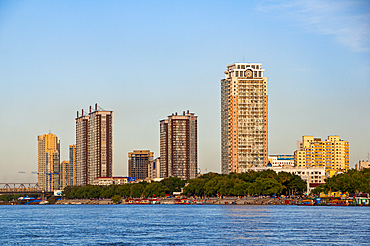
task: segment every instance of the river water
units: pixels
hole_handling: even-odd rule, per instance
[[[273,245],[370,245],[370,207],[270,206],[205,205],[30,205],[26,206],[0,206],[0,245]]]

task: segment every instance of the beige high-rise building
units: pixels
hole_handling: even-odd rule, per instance
[[[297,141],[297,149],[294,153],[295,165],[299,167],[325,167],[325,171],[347,171],[349,168],[349,142],[341,139],[337,136],[330,136],[324,141],[321,140],[321,138],[316,138],[312,136],[302,136],[302,141]]]
[[[262,63],[246,63],[236,63],[227,66],[225,73],[225,79],[221,79],[221,169],[223,174],[227,174],[231,172],[246,172],[250,167],[266,166],[268,161],[268,78],[264,76],[264,69],[261,68]]]
[[[184,180],[193,179],[197,177],[197,172],[198,168],[197,161],[197,117],[192,113],[186,112],[184,111],[182,115],[173,114],[166,119],[160,121],[160,164],[161,168],[160,172],[161,178],[172,177],[178,177]]]
[[[96,103],[94,109],[90,106],[89,114],[85,115],[82,110],[81,116],[77,111],[76,126],[76,161],[77,185],[93,184],[95,178],[102,177],[112,177],[113,149],[113,136],[112,132],[113,128],[113,111],[101,110]]]
[[[39,135],[38,138],[38,184],[42,190],[47,191],[51,191],[60,189],[60,140],[55,134],[49,133],[50,134]]]

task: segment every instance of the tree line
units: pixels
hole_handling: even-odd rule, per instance
[[[278,174],[271,170],[259,171],[261,172],[250,171],[243,173],[233,173],[226,175],[214,173],[210,173],[188,181],[189,183],[184,189],[184,193],[188,195],[199,196],[235,196],[258,195],[282,195],[301,194],[305,192],[307,187],[306,185],[306,181],[302,180],[299,176],[285,172],[281,172]]]
[[[301,194],[306,191],[306,182],[296,175],[284,172],[277,174],[271,170],[268,170],[259,172],[251,171],[244,173],[232,173],[228,175],[213,173],[209,173],[188,181],[182,180],[176,177],[170,177],[158,182],[153,182],[149,183],[144,181],[139,183],[135,183],[119,185],[101,186],[91,186],[93,185],[68,187],[64,188],[64,196],[69,199],[81,198],[111,198],[115,196],[126,197],[126,198],[133,197],[137,198],[142,197],[165,197],[167,194],[172,196],[173,192],[179,192],[183,188],[183,195],[203,197],[204,196],[235,196],[258,195],[280,195]]]
[[[319,194],[322,192],[327,193],[329,190],[334,191],[338,191],[352,193],[370,193],[370,168],[366,168],[360,171],[353,169],[349,170],[345,173],[334,176],[330,178],[325,179],[326,184],[322,184],[315,188],[311,193],[314,194]]]
[[[92,198],[111,198],[118,195],[125,198],[133,197],[137,198],[144,197],[165,197],[167,193],[173,195],[173,192],[180,192],[182,187],[184,187],[187,181],[181,179],[176,177],[170,177],[158,182],[153,182],[149,183],[144,181],[139,183],[135,183],[119,185],[99,186],[90,185],[84,186],[70,186],[65,188],[63,192],[64,196],[69,199],[73,199],[77,198],[81,199],[83,198],[87,199]]]

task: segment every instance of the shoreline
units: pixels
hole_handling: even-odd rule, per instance
[[[58,200],[51,204],[44,204],[32,203],[27,205],[114,205],[159,205],[161,204],[166,205],[170,204],[179,205],[253,205],[251,206],[260,205],[295,205],[302,199],[296,198],[272,198],[250,197],[245,197],[241,198],[235,197],[227,197],[225,198],[204,198],[200,199],[188,198],[147,198],[149,199],[142,198],[138,198],[122,199],[120,203],[115,203],[110,199],[64,199]],[[0,202],[0,205],[24,205],[17,201],[15,202]],[[154,204],[149,202],[155,200]]]

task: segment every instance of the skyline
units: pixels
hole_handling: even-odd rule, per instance
[[[243,1],[190,3],[158,2],[76,2],[10,1],[0,3],[0,80],[3,88],[0,92],[1,113],[0,134],[0,182],[36,182],[38,175],[23,175],[18,171],[37,171],[37,136],[50,132],[60,137],[61,161],[68,160],[68,146],[75,143],[75,112],[97,103],[105,109],[114,111],[113,126],[113,176],[128,176],[127,153],[135,149],[147,149],[154,152],[155,157],[159,157],[159,121],[172,113],[189,110],[198,116],[198,165],[202,171],[221,172],[220,83],[227,65],[237,62],[246,62],[261,63],[269,82],[269,154],[293,154],[302,135],[310,135],[324,139],[330,135],[338,135],[350,143],[350,169],[370,153],[370,115],[368,110],[370,89],[370,3],[363,1],[312,1],[308,2],[284,1],[281,5],[271,0],[247,4]]]

